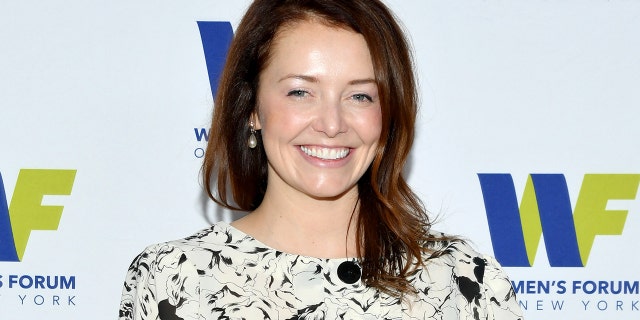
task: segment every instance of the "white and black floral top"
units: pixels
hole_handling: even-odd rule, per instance
[[[135,259],[129,269],[124,287],[120,310],[120,319],[133,320],[152,319],[156,320],[193,319],[436,319],[522,319],[521,312],[509,280],[494,258],[478,254],[463,242],[437,243],[430,244],[435,250],[443,250],[444,254],[436,258],[427,259],[426,268],[420,269],[409,278],[418,291],[418,295],[409,295],[402,301],[365,285],[360,281],[350,285],[342,282],[336,274],[338,265],[349,259],[325,259],[289,254],[271,248],[224,222],[219,222],[211,227],[185,239],[150,246]]]

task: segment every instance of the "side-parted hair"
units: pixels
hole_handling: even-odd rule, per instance
[[[382,115],[382,131],[373,162],[358,183],[360,205],[356,223],[357,250],[363,270],[362,278],[366,284],[396,296],[414,291],[407,279],[425,252],[430,222],[423,205],[403,178],[402,172],[413,142],[417,112],[417,91],[410,47],[405,34],[392,13],[380,0],[255,0],[248,9],[238,27],[230,47],[217,92],[210,136],[202,168],[203,183],[208,194],[218,204],[234,210],[249,211],[256,209],[263,200],[267,184],[267,158],[258,133],[258,145],[254,150],[247,147],[250,115],[255,112],[260,73],[267,66],[275,37],[282,28],[303,21],[317,21],[326,25],[354,31],[363,36],[369,48],[379,95]]]

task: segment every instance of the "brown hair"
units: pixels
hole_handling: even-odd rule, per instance
[[[268,62],[272,42],[280,29],[296,22],[312,19],[334,26],[352,30],[363,35],[369,47],[379,94],[382,113],[382,132],[373,162],[358,183],[360,208],[357,221],[356,236],[359,240],[357,248],[363,268],[362,277],[366,284],[395,295],[413,291],[407,278],[417,262],[421,264],[430,223],[422,203],[411,190],[401,174],[413,142],[415,122],[417,114],[417,99],[412,57],[407,39],[390,10],[379,0],[255,0],[244,15],[230,47],[217,92],[210,136],[203,165],[204,185],[208,194],[215,202],[230,209],[246,211],[255,210],[263,200],[267,183],[267,159],[258,133],[258,145],[254,150],[247,147],[250,115],[255,111],[259,75]],[[228,198],[229,187],[233,199]]]

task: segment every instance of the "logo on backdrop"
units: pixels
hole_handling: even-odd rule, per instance
[[[212,95],[215,98],[220,76],[226,59],[226,55],[233,36],[233,30],[230,22],[226,21],[197,21],[203,46],[204,53]],[[197,143],[207,142],[209,137],[209,128],[194,128],[195,137]],[[194,156],[201,159],[204,155],[204,150],[201,146],[194,149]]]
[[[511,174],[478,174],[484,200],[492,243],[495,256],[504,267],[529,267],[533,265],[540,240],[543,235],[549,263],[551,267],[582,267],[586,266],[596,235],[621,235],[627,218],[627,210],[606,210],[608,200],[631,200],[635,199],[640,181],[640,174],[585,174],[573,213],[565,176],[561,174],[529,174],[519,206]]]
[[[32,230],[57,230],[64,206],[56,206],[42,205],[43,196],[50,195],[70,195],[75,180],[76,170],[32,169],[21,169],[16,182],[10,205],[8,207],[4,183],[0,173],[0,261],[12,261],[17,262],[22,260]]]

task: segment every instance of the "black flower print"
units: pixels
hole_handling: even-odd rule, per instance
[[[417,293],[401,299],[384,294],[360,281],[348,285],[337,277],[337,267],[347,259],[322,259],[284,253],[269,247],[225,223],[220,222],[187,238],[149,247],[134,260],[129,269],[124,286],[119,316],[121,320],[279,319],[452,319],[522,319],[521,312],[509,280],[493,258],[476,253],[467,245],[460,241],[429,243],[429,247],[439,251],[440,255],[425,258],[426,267],[416,270],[409,278]]]

